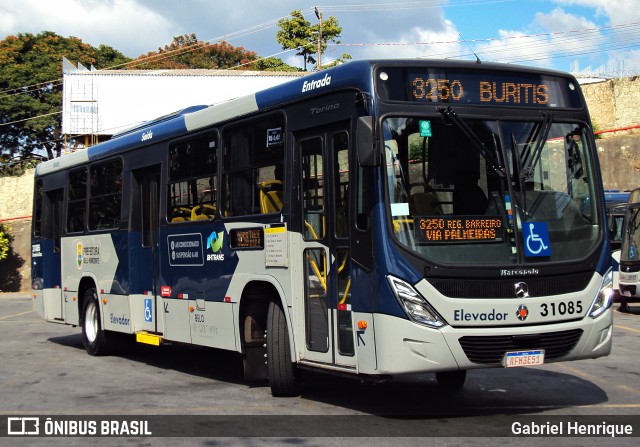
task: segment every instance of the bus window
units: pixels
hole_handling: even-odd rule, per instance
[[[32,236],[35,238],[40,238],[44,236],[42,229],[43,220],[42,219],[43,207],[44,195],[43,188],[42,179],[38,179],[35,183],[34,198],[33,218],[32,229]]]
[[[89,204],[89,230],[96,230],[115,229],[119,227],[121,214],[122,190],[122,159],[115,159],[108,162],[94,165],[90,167],[91,177]]]
[[[225,216],[235,216],[255,214],[267,214],[279,212],[283,205],[283,180],[282,176],[284,157],[284,120],[278,116],[249,123],[245,123],[238,127],[227,130],[224,135],[223,186],[223,212]]]
[[[217,208],[217,134],[210,134],[205,136],[172,144],[169,149],[169,182],[167,211],[169,223],[213,219]]]
[[[318,240],[324,238],[324,183],[323,168],[322,139],[318,137],[306,140],[301,143],[303,177],[303,208],[305,229],[304,236],[305,240]]]
[[[77,233],[85,231],[85,223],[87,176],[87,172],[85,168],[80,170],[72,171],[69,175],[68,200],[67,205],[67,225],[66,227],[67,233]]]

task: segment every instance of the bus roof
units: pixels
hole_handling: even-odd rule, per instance
[[[318,72],[242,97],[208,107],[196,106],[148,122],[117,135],[107,141],[77,152],[41,163],[36,168],[35,175],[39,176],[117,154],[133,148],[180,136],[192,131],[204,128],[262,110],[267,110],[297,100],[318,95],[330,87],[332,91],[351,88],[373,93],[372,71],[376,66],[397,67],[424,66],[430,68],[489,70],[498,70],[542,74],[572,78],[565,73],[504,64],[443,60],[412,59],[410,60],[370,60],[354,61]]]

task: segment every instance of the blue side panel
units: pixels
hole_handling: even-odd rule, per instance
[[[153,253],[151,247],[142,247],[141,232],[132,232],[128,234],[128,252],[129,274],[129,294],[142,294],[147,291],[153,291]]]
[[[370,62],[356,61],[348,64],[329,69],[282,84],[256,93],[256,103],[260,109],[264,109],[295,100],[299,100],[314,95],[321,93],[324,88],[330,87],[332,91],[337,88],[357,88],[372,92],[371,69]]]
[[[88,149],[89,161],[112,155],[143,144],[149,144],[156,140],[158,141],[183,134],[187,131],[184,121],[184,117],[180,116],[171,120],[148,127],[99,144]]]
[[[203,224],[172,225],[161,227],[158,253],[160,269],[159,287],[167,286],[171,287],[171,298],[178,298],[178,294],[188,294],[190,299],[195,298],[201,298],[211,301],[223,302],[232,277],[238,265],[238,258],[236,252],[229,247],[229,238],[222,223],[213,221],[203,221]]]
[[[130,278],[128,252],[128,235],[127,231],[114,231],[111,235],[113,246],[118,259],[118,264],[112,284],[110,293],[125,295],[131,293],[130,286]],[[138,270],[141,266],[137,266]]]
[[[376,203],[372,213],[372,222],[374,246],[374,256],[375,262],[374,271],[369,274],[371,278],[377,279],[372,285],[372,290],[363,289],[369,284],[368,280],[359,281],[357,275],[364,278],[367,273],[358,269],[354,269],[352,297],[352,310],[357,311],[379,313],[400,317],[407,320],[406,314],[394,297],[386,278],[387,274],[391,274],[412,284],[417,283],[422,277],[390,241],[387,232],[386,214],[382,203]],[[375,194],[379,197],[384,195],[381,185],[384,183],[380,177],[380,171],[376,171],[376,177],[375,182],[378,189]]]
[[[54,245],[53,240],[45,239],[32,239],[32,260],[31,265],[32,287],[39,289],[44,289],[59,288],[61,285],[61,261],[59,252],[54,252]]]

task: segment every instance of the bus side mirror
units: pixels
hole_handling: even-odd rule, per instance
[[[373,120],[372,116],[362,116],[358,119],[356,131],[356,138],[358,162],[361,166],[370,167],[376,167],[379,163],[378,152],[375,150],[373,138]]]

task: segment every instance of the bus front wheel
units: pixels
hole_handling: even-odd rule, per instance
[[[292,362],[289,337],[284,312],[282,308],[278,303],[271,301],[269,305],[267,328],[267,361],[269,382],[273,396],[295,396],[299,394],[299,384],[296,365]]]
[[[452,371],[436,372],[436,378],[438,383],[440,387],[444,388],[445,390],[454,391],[460,390],[464,385],[466,378],[466,370],[455,370],[457,371]]]
[[[97,292],[95,288],[89,288],[84,295],[82,310],[82,340],[87,353],[93,356],[106,355],[110,354],[113,349],[113,341],[109,338],[110,334],[103,330],[100,315],[100,311]]]

